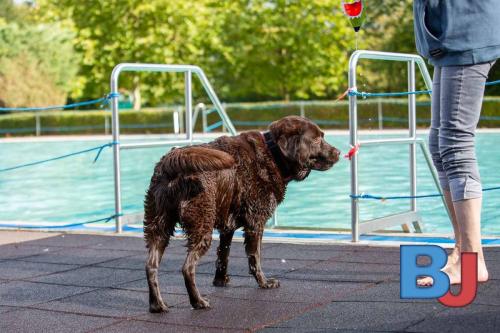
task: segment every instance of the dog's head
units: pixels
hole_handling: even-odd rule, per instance
[[[311,121],[305,118],[297,116],[288,116],[270,124],[269,129],[273,136],[287,162],[292,174],[292,178],[299,181],[305,179],[309,174],[311,170],[325,171],[332,167],[339,159],[340,151],[326,142],[324,139],[324,134],[318,126]]]

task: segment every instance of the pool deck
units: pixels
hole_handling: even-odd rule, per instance
[[[491,278],[489,282],[479,286],[478,295],[474,303],[465,308],[448,308],[433,300],[401,300],[399,296],[399,248],[340,244],[299,244],[263,242],[263,267],[268,276],[280,278],[282,288],[269,290],[258,289],[254,280],[248,273],[246,258],[241,242],[234,242],[228,267],[232,278],[230,287],[214,288],[211,283],[214,271],[215,251],[218,242],[214,240],[211,250],[202,260],[197,270],[197,282],[201,292],[209,298],[213,307],[209,310],[191,310],[180,270],[185,255],[184,240],[172,240],[161,268],[160,283],[164,298],[171,307],[169,313],[151,315],[148,311],[148,296],[144,270],[145,256],[144,242],[140,237],[26,232],[22,231],[0,231],[0,332],[210,332],[231,331],[296,332],[329,332],[334,330],[342,332],[434,332],[439,331],[462,332],[492,332],[498,329],[500,318],[500,247],[488,247],[485,251]]]

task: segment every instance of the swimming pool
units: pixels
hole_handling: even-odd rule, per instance
[[[97,163],[92,164],[95,154],[87,154],[54,162],[0,174],[0,222],[11,221],[47,222],[65,224],[111,216],[114,212],[113,178],[111,149],[106,148]],[[350,178],[348,161],[344,159],[327,172],[314,172],[303,182],[290,183],[284,203],[278,209],[278,224],[285,227],[333,228],[350,229]],[[409,191],[409,179],[408,146],[391,145],[382,147],[362,147],[359,156],[359,176],[360,192],[386,196],[393,195],[407,195]],[[122,191],[124,214],[141,212],[143,199],[154,165],[169,147],[122,151]],[[47,158],[103,144],[110,140],[82,140],[74,141],[26,141],[0,142],[0,168]],[[484,187],[500,185],[500,177],[496,166],[500,164],[499,147],[500,133],[478,133],[477,138],[477,150]],[[425,233],[451,233],[452,230],[440,198],[418,199],[418,208],[422,215]],[[491,191],[484,194],[482,230],[484,234],[500,235],[500,213],[498,209],[500,202],[500,191]],[[409,200],[380,201],[362,200],[360,207],[360,216],[364,220],[398,212],[409,207]],[[422,155],[419,150],[417,175],[419,195],[437,192]],[[329,134],[326,139],[344,152],[348,150],[348,136],[344,134]],[[362,135],[361,139],[380,137],[380,135]]]

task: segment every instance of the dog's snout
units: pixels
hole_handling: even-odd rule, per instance
[[[335,147],[331,146],[330,153],[330,157],[335,160],[338,160],[340,156],[341,152]]]

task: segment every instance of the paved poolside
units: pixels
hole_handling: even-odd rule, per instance
[[[185,251],[183,240],[172,240],[161,268],[160,283],[164,298],[172,308],[166,314],[149,314],[147,287],[144,270],[145,254],[143,239],[136,237],[18,232],[0,231],[0,332],[202,332],[243,331],[286,332],[337,331],[391,332],[395,331],[424,332],[446,331],[455,332],[492,332],[498,329],[500,321],[500,248],[492,247],[485,249],[492,281],[479,286],[478,296],[473,304],[465,308],[447,308],[435,301],[409,301],[399,299],[399,249],[395,247],[374,247],[339,244],[325,245],[287,244],[265,242],[263,248],[263,266],[268,275],[281,279],[281,288],[272,290],[259,290],[254,280],[249,274],[242,244],[236,241],[232,248],[229,269],[232,279],[229,288],[216,288],[211,285],[214,269],[216,241],[197,269],[197,282],[201,292],[211,300],[212,310],[191,310],[180,271]]]

